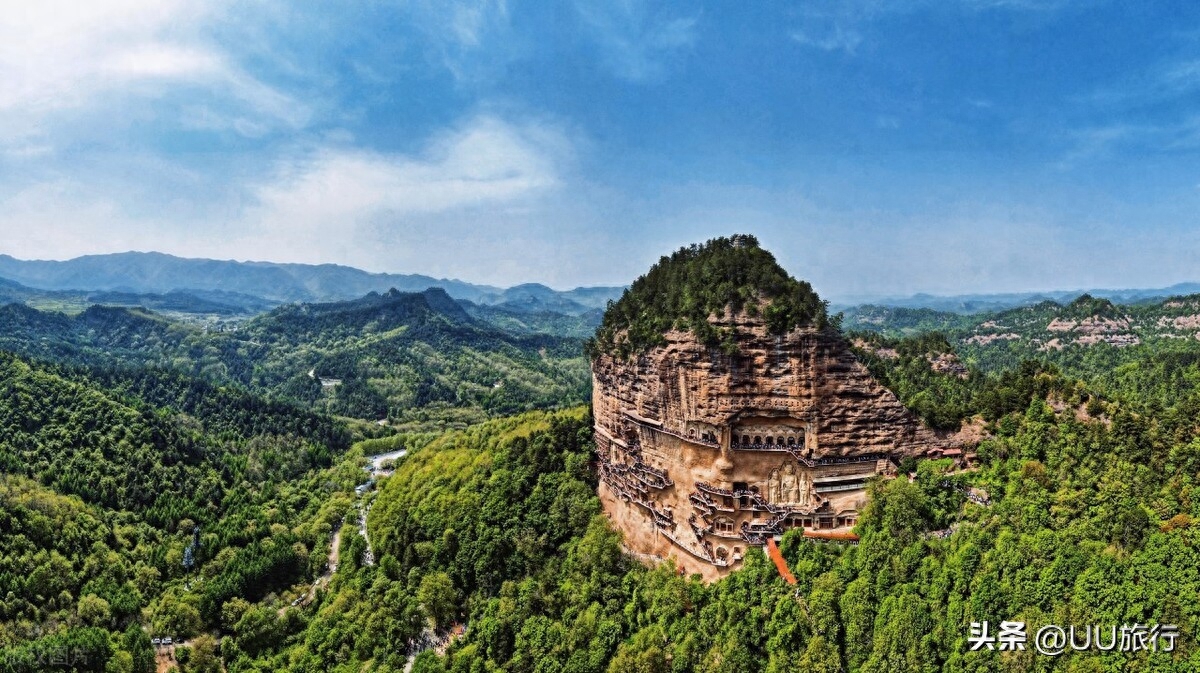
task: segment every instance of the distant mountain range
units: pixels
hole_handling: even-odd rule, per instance
[[[0,303],[36,299],[43,307],[60,301],[78,310],[92,304],[136,306],[154,310],[214,314],[258,314],[282,303],[347,301],[394,288],[402,292],[419,292],[432,287],[442,288],[450,297],[482,308],[497,307],[508,315],[555,314],[588,318],[587,324],[594,323],[597,310],[621,296],[624,287],[581,287],[562,292],[534,282],[505,288],[414,274],[372,273],[346,266],[182,258],[153,251],[84,256],[64,261],[27,261],[0,254]],[[869,305],[969,314],[1006,310],[1051,301],[1064,304],[1085,293],[1121,304],[1134,304],[1200,292],[1200,283],[1182,283],[1168,287],[1151,289],[1098,289],[1011,293],[985,293],[941,296],[922,293],[904,297],[848,297],[833,303],[834,311]]]
[[[31,289],[72,293],[116,292],[131,295],[180,295],[229,307],[245,307],[255,299],[273,306],[280,303],[345,301],[393,288],[405,292],[419,292],[434,286],[444,289],[451,297],[482,305],[499,306],[522,312],[552,312],[576,316],[606,305],[608,300],[620,297],[623,287],[589,287],[560,292],[540,284],[524,284],[507,289],[421,275],[372,273],[355,268],[330,264],[317,265],[262,262],[245,262],[182,258],[160,253],[129,252],[86,256],[64,261],[27,261],[0,254],[0,277]],[[143,304],[126,296],[124,303]]]
[[[943,296],[920,293],[905,297],[863,297],[847,298],[832,303],[834,311],[869,305],[901,308],[924,309],[962,314],[982,313],[1034,305],[1047,301],[1066,304],[1083,295],[1106,299],[1118,304],[1134,304],[1158,301],[1163,299],[1200,293],[1200,283],[1186,282],[1163,288],[1145,289],[1107,289],[1065,290],[1019,293],[968,294]]]
[[[843,328],[861,345],[886,359],[898,358],[897,344],[886,340],[940,333],[964,363],[990,373],[1011,370],[1031,360],[1048,361],[1074,377],[1101,371],[1109,386],[1131,373],[1124,366],[1152,368],[1169,366],[1170,362],[1197,363],[1200,359],[1200,294],[1178,295],[1153,301],[1141,300],[1123,304],[1085,294],[1063,304],[1050,301],[998,311],[970,315],[929,309],[864,305],[844,312]],[[1181,374],[1170,384],[1191,387],[1192,380]],[[1168,394],[1175,388],[1164,387],[1153,394]],[[870,333],[884,337],[883,343]]]
[[[73,315],[54,310],[38,310],[20,302],[0,303],[0,349],[27,358],[98,370],[166,367],[220,384],[235,384],[248,390],[342,416],[373,420],[384,418],[418,427],[477,422],[488,416],[585,401],[591,380],[581,338],[533,332],[511,316],[474,318],[463,306],[477,306],[451,298],[442,288],[430,288],[414,294],[391,290],[344,301],[317,303],[289,303],[233,324],[200,325],[138,308],[93,305]],[[535,325],[554,328],[539,317]],[[512,323],[517,329],[508,329],[500,323]]]

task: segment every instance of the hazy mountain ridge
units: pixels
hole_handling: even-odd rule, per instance
[[[416,274],[372,273],[350,267],[332,264],[320,265],[183,258],[156,252],[128,252],[102,255],[90,255],[64,261],[20,260],[0,254],[0,276],[30,288],[52,291],[101,291],[146,294],[190,293],[215,292],[244,295],[275,303],[343,301],[394,288],[406,292],[419,292],[434,286],[444,289],[451,297],[484,304],[507,304],[513,307],[577,314],[603,306],[620,295],[622,287],[583,287],[560,292],[539,284],[524,284],[508,289]]]
[[[1162,288],[1052,290],[1031,292],[1003,293],[985,293],[954,295],[938,295],[919,293],[904,297],[847,297],[832,302],[833,310],[848,310],[866,306],[881,306],[911,309],[926,309],[949,313],[968,314],[983,313],[1034,305],[1046,301],[1065,304],[1082,295],[1107,299],[1119,304],[1131,304],[1157,301],[1172,297],[1200,293],[1200,283],[1185,282]]]
[[[562,401],[579,402],[586,398],[588,383],[581,338],[551,335],[536,329],[505,329],[492,321],[475,319],[440,287],[407,294],[394,289],[343,302],[288,304],[240,323],[195,325],[139,308],[92,306],[75,315],[38,310],[17,302],[0,307],[0,348],[28,357],[86,367],[161,367],[223,383],[234,383],[249,390],[302,403],[311,409],[370,420],[389,417],[398,422],[482,420],[491,414],[558,406]],[[550,325],[575,319],[553,313],[540,319]]]
[[[550,311],[513,310],[504,304],[492,306],[477,304],[461,299],[458,303],[475,319],[484,321],[515,334],[545,334],[583,339],[590,338],[600,324],[603,314],[603,309],[591,309],[579,315],[571,315]]]
[[[1025,337],[1064,333],[1103,323],[1109,325],[1108,331],[1118,331],[1142,337],[1192,337],[1200,330],[1200,294],[1177,296],[1155,300],[1144,300],[1133,303],[1119,303],[1110,299],[1083,294],[1063,304],[1049,299],[1032,305],[966,315],[958,313],[931,309],[870,305],[858,306],[845,311],[843,326],[847,329],[890,333],[898,335],[935,330],[962,337],[1012,334]]]
[[[1108,380],[1125,374],[1129,366],[1141,367],[1144,363],[1181,358],[1186,362],[1200,355],[1200,293],[1151,302],[1123,304],[1085,294],[1066,304],[1044,301],[1034,305],[975,315],[964,315],[933,310],[871,306],[859,307],[847,313],[843,325],[847,331],[875,342],[879,339],[914,338],[933,332],[941,333],[966,364],[990,373],[1012,368],[1026,361],[1050,362],[1072,376],[1092,376],[1092,382],[1100,388],[1118,388],[1121,384]],[[891,346],[877,353],[882,357],[894,357]]]
[[[183,289],[162,293],[142,293],[114,290],[51,290],[35,288],[0,277],[0,303],[20,303],[36,308],[72,312],[81,311],[92,305],[130,307],[197,316],[216,316],[222,318],[231,318],[251,315],[267,311],[279,305],[279,302],[241,293],[217,290]]]

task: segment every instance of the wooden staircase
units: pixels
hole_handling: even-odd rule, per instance
[[[775,565],[780,575],[788,584],[793,585],[797,584],[797,581],[791,572],[776,543],[773,536],[766,537],[766,545],[769,557]]]

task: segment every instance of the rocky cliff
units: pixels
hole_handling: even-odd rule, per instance
[[[927,448],[943,446],[948,441],[928,430],[857,361],[848,344],[839,334],[802,327],[782,336],[769,335],[763,322],[742,313],[712,321],[717,326],[736,330],[738,349],[733,356],[701,343],[689,332],[671,331],[666,334],[667,344],[628,360],[602,354],[593,361],[594,409],[597,424],[610,428],[620,427],[623,410],[659,424],[667,432],[685,437],[712,432],[726,449],[758,422],[763,433],[776,424],[780,432],[805,439],[803,454],[810,458],[850,457],[885,453],[898,456],[923,454]]]
[[[962,449],[960,441],[929,430],[859,363],[846,340],[815,311],[811,320],[773,321],[770,308],[783,303],[761,291],[736,308],[710,312],[701,326],[693,314],[684,329],[668,328],[658,336],[641,334],[641,349],[622,348],[621,320],[632,329],[646,324],[646,305],[672,306],[639,284],[658,277],[705,278],[705,286],[668,287],[684,306],[713,284],[713,278],[695,272],[694,267],[714,268],[709,252],[735,262],[746,246],[736,240],[722,239],[662,262],[631,287],[631,293],[610,310],[605,322],[616,325],[605,340],[615,347],[593,351],[593,405],[601,481],[600,496],[606,512],[624,533],[628,549],[646,558],[674,558],[683,569],[714,579],[740,564],[745,551],[790,528],[849,534],[865,502],[867,480],[878,475],[894,475],[902,458]],[[763,250],[754,247],[755,264],[770,264],[769,273],[786,275]],[[725,292],[757,293],[754,286],[728,284]],[[809,291],[790,278],[797,291]],[[727,264],[741,271],[747,265]],[[710,303],[722,297],[709,293]]]

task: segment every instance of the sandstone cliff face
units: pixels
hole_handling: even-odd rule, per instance
[[[893,471],[899,458],[958,446],[927,429],[857,361],[846,341],[835,334],[802,327],[782,336],[770,335],[764,323],[743,313],[712,321],[718,328],[734,328],[739,349],[733,356],[700,343],[690,332],[668,331],[666,344],[628,361],[601,354],[593,363],[593,404],[605,510],[624,532],[631,551],[662,558],[674,556],[685,569],[714,579],[737,565],[746,548],[790,527],[837,529],[852,526],[864,502],[866,478]]]

